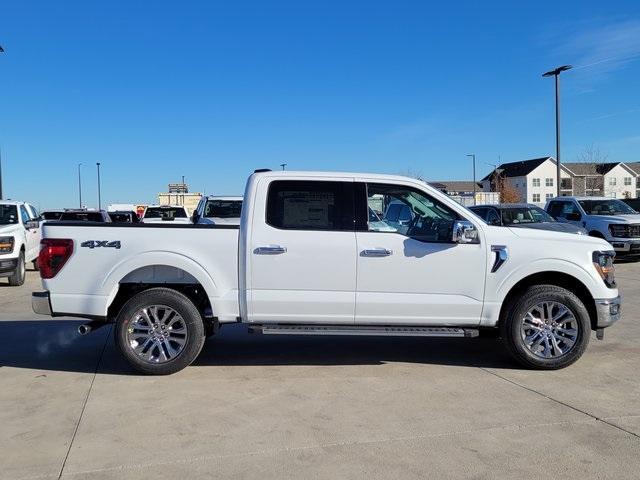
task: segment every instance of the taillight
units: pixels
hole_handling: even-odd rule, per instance
[[[73,240],[69,239],[41,239],[41,248],[38,259],[38,265],[42,279],[50,279],[56,276],[73,253]]]

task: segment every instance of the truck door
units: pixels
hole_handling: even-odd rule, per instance
[[[28,228],[30,221],[35,220],[24,205],[20,205],[20,213],[25,235],[25,258],[27,262],[32,261],[38,256],[40,244],[40,227]]]
[[[483,304],[487,258],[487,246],[482,244],[482,237],[478,244],[460,244],[452,242],[452,227],[455,220],[474,220],[473,215],[463,218],[453,210],[419,189],[403,185],[370,183],[356,183],[357,241],[358,260],[355,324],[442,325],[477,325],[480,321]],[[384,206],[402,201],[414,214],[410,225],[400,225],[391,221],[396,231],[369,222],[361,223],[362,212],[366,207],[388,211]]]
[[[353,180],[337,181],[315,179],[301,180],[261,180],[268,183],[266,202],[255,201],[250,237],[248,241],[249,257],[247,276],[248,316],[250,322],[354,324],[356,265],[357,258],[353,206]]]

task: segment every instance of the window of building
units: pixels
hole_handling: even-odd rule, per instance
[[[548,200],[552,198],[553,198],[554,195],[550,193],[547,193],[545,196],[546,200]]]
[[[535,187],[540,187],[540,178],[533,178],[532,181],[532,186]]]
[[[616,177],[613,177],[609,178],[609,185],[612,186],[616,186],[617,184],[617,179]]]
[[[532,202],[535,203],[539,203],[540,201],[540,195],[539,193],[536,193],[532,194]]]
[[[269,188],[267,203],[267,223],[275,228],[297,230],[323,230],[327,231],[354,230],[353,193],[353,183],[345,182],[315,181],[292,181],[285,180],[272,182]]]
[[[624,185],[626,186],[630,186],[632,183],[632,178],[630,177],[625,177],[624,180]]]
[[[554,183],[553,178],[545,178],[545,186],[548,187],[553,187]]]

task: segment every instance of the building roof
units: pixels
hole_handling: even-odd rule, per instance
[[[546,161],[551,160],[554,164],[556,160],[552,157],[542,157],[538,158],[514,162],[504,163],[499,166],[493,171],[483,178],[481,181],[489,180],[492,176],[496,172],[506,177],[514,177],[525,176]]]
[[[472,192],[474,189],[474,181],[436,181],[434,182],[428,182],[432,187],[449,192]],[[480,191],[482,187],[480,183],[476,182],[476,190]]]
[[[594,175],[592,176],[604,175],[621,163],[619,162],[598,163],[592,162],[565,162],[562,164],[576,176],[585,176]]]
[[[625,162],[626,165],[637,174],[640,175],[640,162]]]

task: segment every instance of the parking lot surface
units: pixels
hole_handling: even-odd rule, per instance
[[[570,368],[553,372],[526,371],[513,364],[497,339],[458,339],[323,337],[263,337],[246,333],[246,328],[238,325],[223,328],[218,336],[209,340],[195,365],[167,378],[135,376],[116,355],[109,326],[81,338],[76,332],[80,320],[41,318],[30,311],[30,293],[41,288],[36,272],[30,272],[24,287],[0,287],[0,478],[9,479],[244,478],[250,479],[357,478],[377,479],[468,478],[595,478],[640,479],[640,263],[618,263],[617,278],[624,296],[624,319],[606,332],[605,341],[597,341],[594,334],[585,356]]]

